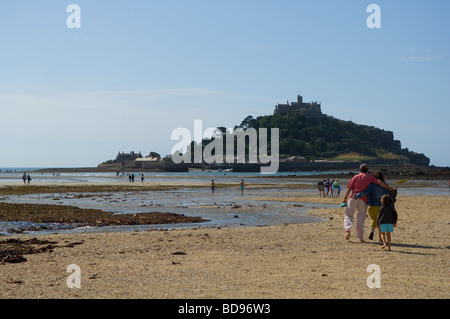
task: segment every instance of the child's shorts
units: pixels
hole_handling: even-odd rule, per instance
[[[389,232],[393,232],[394,230],[393,224],[381,224],[380,227],[380,231],[384,233]]]

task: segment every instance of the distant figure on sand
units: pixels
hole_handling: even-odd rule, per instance
[[[30,175],[28,173],[27,178],[28,183],[29,185],[32,180]]]
[[[27,179],[27,175],[25,172],[22,177],[24,184],[26,184]]]
[[[334,190],[335,190],[333,186],[333,185],[335,181],[334,178],[330,183],[330,188],[329,186],[331,196],[329,196],[333,198],[334,196]]]
[[[341,190],[340,186],[339,179],[337,179],[333,181],[332,185],[333,193],[332,191],[333,197],[339,197],[340,195],[340,188]]]
[[[382,206],[379,211],[377,223],[380,228],[381,234],[381,238],[383,242],[382,248],[388,247],[388,251],[391,251],[391,234],[394,230],[397,225],[398,215],[392,203],[392,199],[388,194],[383,195],[381,200]],[[387,238],[387,244],[386,241],[386,236]]]
[[[244,181],[242,178],[240,184],[241,191],[241,195],[243,195],[244,189]]]
[[[328,198],[329,194],[330,183],[329,179],[325,180],[324,179],[325,187],[325,196],[327,196]]]
[[[214,194],[215,188],[215,183],[213,179],[211,182],[211,188],[212,194]]]
[[[368,197],[365,196],[355,199],[354,195],[365,190],[371,183],[375,183],[387,189],[393,193],[396,191],[375,177],[367,174],[368,170],[368,166],[365,164],[361,164],[360,169],[360,173],[354,176],[347,185],[347,189],[343,203],[347,204],[344,216],[344,229],[347,234],[345,238],[347,241],[350,237],[350,234],[353,223],[354,212],[357,210],[357,216],[356,229],[357,237],[362,243],[365,242],[363,238],[365,217],[366,219],[367,203]],[[350,192],[352,196],[349,198]],[[349,199],[347,203],[347,198]]]
[[[324,188],[325,183],[324,185],[325,180],[321,181],[318,182],[319,198],[323,196],[324,197],[325,197]]]
[[[144,183],[144,179],[145,179],[143,172],[141,175],[141,182]]]

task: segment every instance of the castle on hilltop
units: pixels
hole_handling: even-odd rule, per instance
[[[291,102],[290,104],[288,100],[286,104],[277,104],[275,108],[274,115],[285,115],[295,113],[300,113],[308,118],[312,118],[317,119],[323,116],[321,109],[321,104],[316,102],[305,103],[302,96],[298,95],[297,98],[297,102]]]

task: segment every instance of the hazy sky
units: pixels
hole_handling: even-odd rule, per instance
[[[171,141],[171,132],[180,126],[193,131],[194,120],[202,120],[204,128],[238,125],[246,116],[272,115],[276,104],[294,100],[299,93],[308,101],[321,101],[323,113],[339,118],[392,131],[404,148],[427,155],[433,165],[450,167],[450,0],[371,1],[303,0],[160,0],[104,1],[0,0],[0,167],[71,167],[94,166],[105,160],[115,158],[118,151],[141,151],[146,156],[151,150],[167,156],[177,141]],[[368,28],[366,21],[370,14],[365,10],[372,2],[381,8],[381,28]],[[72,3],[81,7],[81,28],[69,28],[66,20],[72,14],[65,9]]]

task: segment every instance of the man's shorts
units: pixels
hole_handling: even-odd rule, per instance
[[[381,224],[380,227],[380,231],[384,233],[389,232],[393,232],[394,230],[393,224]]]

